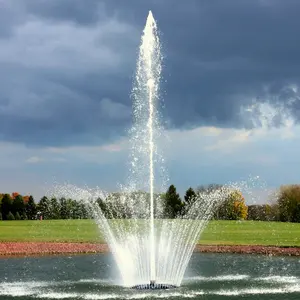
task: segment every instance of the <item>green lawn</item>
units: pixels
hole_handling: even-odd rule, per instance
[[[259,222],[251,221],[211,221],[203,233],[199,241],[200,244],[223,245],[267,245],[290,246],[300,246],[300,223]],[[0,241],[38,241],[81,242],[103,242],[103,239],[96,226],[92,220],[55,220],[45,221],[0,221]],[[180,226],[180,220],[177,225]]]

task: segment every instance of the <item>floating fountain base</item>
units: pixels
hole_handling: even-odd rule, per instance
[[[162,289],[166,290],[169,289],[176,288],[176,286],[171,284],[164,284],[152,282],[151,282],[147,284],[141,284],[133,286],[132,289],[143,290],[155,290]]]

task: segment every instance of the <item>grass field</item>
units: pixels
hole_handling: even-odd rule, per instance
[[[253,221],[211,221],[199,239],[199,244],[222,245],[266,245],[289,246],[300,246],[300,223],[259,222]],[[99,232],[95,224],[92,220],[55,220],[45,221],[0,221],[0,241],[18,241],[22,242],[29,241],[84,242],[104,242],[103,238]],[[181,225],[179,220],[178,226]]]

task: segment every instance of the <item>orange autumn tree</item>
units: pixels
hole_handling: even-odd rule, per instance
[[[12,194],[12,198],[13,200],[17,198],[16,197],[20,196],[22,197],[25,204],[28,203],[30,195],[29,197],[28,195],[22,196],[17,192],[13,192]]]
[[[215,215],[216,220],[217,219],[230,220],[244,220],[247,218],[248,208],[246,204],[245,205],[245,200],[240,190],[232,190],[226,198],[222,203],[218,209]]]
[[[241,219],[243,220],[247,219],[248,209],[248,208],[245,203],[245,200],[241,192],[239,191],[234,191],[231,196],[233,199],[234,206],[233,213],[236,215],[237,219]]]
[[[23,200],[25,204],[27,204],[29,200],[29,197],[31,196],[25,195],[27,196],[23,196]]]
[[[14,199],[20,194],[17,192],[13,192],[12,195],[12,199]]]

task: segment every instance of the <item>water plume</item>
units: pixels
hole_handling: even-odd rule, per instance
[[[98,189],[79,188],[71,185],[57,186],[52,193],[57,197],[71,198],[84,203],[95,220],[98,226],[110,248],[121,275],[123,285],[128,286],[158,288],[172,287],[180,285],[195,245],[200,235],[219,203],[227,197],[233,188],[225,186],[210,192],[200,193],[191,201],[190,205],[186,205],[184,211],[174,219],[164,219],[165,203],[162,192],[165,188],[165,169],[163,165],[163,156],[158,152],[157,142],[163,131],[157,107],[160,99],[159,93],[162,65],[161,47],[156,23],[150,10],[141,40],[134,84],[132,92],[133,106],[133,126],[130,132],[131,150],[128,184],[118,193],[107,194]]]

